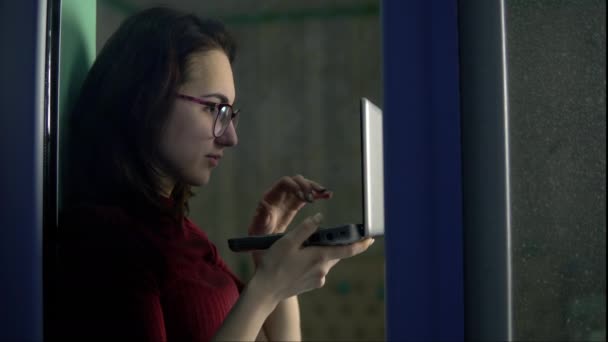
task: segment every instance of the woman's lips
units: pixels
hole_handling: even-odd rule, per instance
[[[215,166],[219,165],[219,161],[221,158],[221,156],[219,155],[206,155],[211,165],[211,166],[215,167]]]

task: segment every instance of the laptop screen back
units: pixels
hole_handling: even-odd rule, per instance
[[[384,234],[384,188],[383,155],[383,131],[382,110],[365,98],[361,98],[361,108],[363,156],[363,176],[364,198],[364,225],[366,236],[378,236]]]

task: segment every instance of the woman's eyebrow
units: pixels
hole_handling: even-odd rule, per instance
[[[210,97],[216,97],[222,103],[229,103],[229,101],[227,97],[223,94],[219,93],[211,93],[209,94],[205,94],[200,96],[205,98]]]

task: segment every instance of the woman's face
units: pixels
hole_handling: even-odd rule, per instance
[[[176,181],[180,180],[195,187],[208,183],[212,171],[220,163],[225,149],[236,145],[238,141],[237,134],[231,122],[223,135],[218,138],[214,138],[213,131],[214,117],[209,107],[176,97],[161,136],[160,149],[161,158],[163,163],[161,172],[167,176],[163,181],[163,191],[166,196],[170,194]],[[180,94],[195,97],[208,102],[233,104],[235,99],[235,90],[232,71],[230,63],[224,52],[219,49],[191,54],[186,73],[186,81],[177,89]]]

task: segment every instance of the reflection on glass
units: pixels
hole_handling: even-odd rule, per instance
[[[249,256],[231,253],[225,244],[226,238],[244,235],[261,196],[280,176],[300,174],[320,182],[334,192],[334,199],[305,207],[294,222],[319,211],[325,214],[324,222],[335,223],[351,222],[361,215],[361,149],[360,145],[359,98],[365,96],[381,106],[379,5],[373,2],[362,6],[355,1],[342,7],[328,6],[324,2],[316,5],[306,2],[264,8],[263,12],[237,1],[226,1],[218,4],[195,2],[183,9],[206,17],[215,16],[224,19],[239,44],[237,62],[233,67],[238,105],[245,109],[239,128],[239,145],[226,155],[210,181],[190,202],[190,217],[208,234],[231,269],[242,279],[250,279],[254,269]],[[332,271],[323,290],[310,292],[300,296],[304,339],[311,340],[343,339],[354,340],[384,340],[383,245],[380,239],[368,253],[339,264]],[[150,5],[143,0],[129,2],[99,1],[97,7],[97,42],[98,52],[125,17]]]

